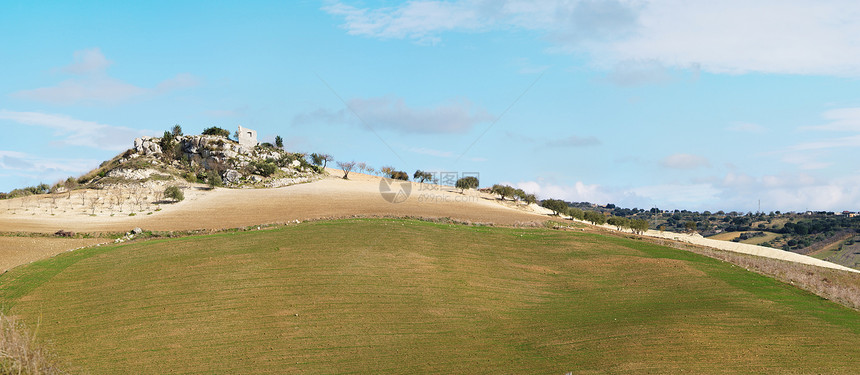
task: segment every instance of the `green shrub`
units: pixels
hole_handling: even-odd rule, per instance
[[[271,162],[256,162],[254,164],[255,172],[265,177],[268,177],[274,174],[278,170],[278,166]]]
[[[210,187],[215,188],[213,187],[218,187],[223,186],[223,181],[221,177],[216,171],[212,170],[211,170],[207,172],[207,176],[206,180]]]
[[[202,134],[205,135],[209,135],[220,136],[228,138],[230,137],[230,133],[229,131],[219,127],[211,127],[203,130]]]
[[[168,186],[164,191],[164,197],[167,199],[171,199],[177,202],[184,200],[184,194],[180,188],[176,186]]]
[[[192,172],[187,172],[183,174],[183,178],[187,181],[192,183],[196,183],[198,180],[198,178],[196,174]]]

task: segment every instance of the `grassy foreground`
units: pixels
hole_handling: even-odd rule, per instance
[[[33,328],[39,320],[39,337],[51,341],[71,372],[102,373],[453,373],[676,372],[709,373],[744,372],[851,373],[860,368],[860,313],[796,288],[707,257],[634,240],[591,234],[535,229],[484,228],[400,220],[343,220],[302,224],[274,230],[232,233],[102,247],[67,253],[11,271],[0,277],[0,300],[9,313],[21,317]]]

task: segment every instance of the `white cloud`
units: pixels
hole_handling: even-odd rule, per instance
[[[0,150],[0,169],[8,171],[10,170],[35,172],[40,171],[52,171],[68,173],[71,172],[84,172],[90,170],[94,165],[98,165],[99,161],[92,159],[48,158],[39,157],[21,152]]]
[[[614,203],[622,207],[637,208],[657,207],[668,209],[757,211],[759,199],[763,211],[791,211],[822,210],[831,211],[854,210],[860,206],[860,175],[849,175],[835,179],[821,180],[807,174],[767,175],[756,177],[740,173],[731,172],[722,178],[709,182],[687,183],[675,183],[619,188],[575,182],[572,186],[542,181],[522,181],[511,185],[537,195],[542,199],[553,198],[576,202],[588,202],[600,204]]]
[[[855,148],[860,147],[860,135],[856,135],[854,136],[836,138],[832,138],[802,143],[791,147],[792,150],[803,151],[839,148]]]
[[[145,135],[150,135],[151,131],[143,131],[120,126],[115,126],[100,124],[96,122],[76,119],[63,115],[34,112],[17,112],[3,109],[0,113],[0,120],[7,120],[26,125],[45,127],[54,130],[54,136],[62,138],[59,143],[67,145],[89,147],[107,150],[121,151],[131,147],[130,140]]]
[[[860,147],[860,108],[843,108],[825,111],[821,116],[829,122],[817,125],[799,127],[800,130],[807,132],[804,136],[805,141],[774,152],[773,154],[779,155],[782,161],[794,165],[804,170],[824,169],[841,162],[848,160],[844,156],[840,158],[833,158],[829,150],[836,149],[855,149]],[[832,137],[833,132],[855,133],[851,135],[837,137]],[[832,136],[827,138],[817,138],[813,136],[825,134]],[[830,155],[830,161],[825,160]]]
[[[114,104],[145,94],[148,90],[105,76],[81,78],[65,80],[54,86],[20,91],[13,94],[13,96],[31,100],[56,104],[67,105],[84,102],[96,102]]]
[[[540,181],[522,181],[513,184],[505,182],[502,183],[510,185],[521,189],[528,193],[534,194],[540,199],[562,199],[571,202],[588,202],[604,204],[614,201],[613,196],[604,188],[597,184],[589,185],[582,182],[577,182],[573,185],[563,185]]]
[[[699,62],[704,70],[717,73],[741,73],[752,72],[808,74],[857,75],[860,52],[854,47],[860,39],[860,25],[852,21],[860,11],[858,3],[850,1],[823,2],[802,0],[796,1],[768,0],[752,2],[744,0],[730,0],[715,2],[667,0],[649,2],[639,15],[639,26],[635,36],[599,48],[595,53],[611,60],[635,58],[651,58],[676,66]]]
[[[481,28],[486,22],[480,16],[472,3],[458,2],[424,1],[411,1],[396,7],[377,9],[379,10],[361,9],[341,3],[336,3],[323,7],[324,11],[344,18],[345,22],[344,26],[350,34],[386,38],[408,38],[424,43],[436,44],[440,39],[436,34],[442,31],[455,30],[467,30]]]
[[[376,98],[358,98],[348,101],[348,108],[335,111],[320,109],[310,112],[297,115],[293,120],[293,125],[300,125],[324,123],[333,124],[350,123],[375,129],[386,129],[406,133],[428,134],[437,133],[463,133],[480,123],[492,121],[494,117],[484,110],[467,101],[452,102],[431,108],[414,108],[407,105],[402,98],[386,97]]]
[[[33,185],[43,182],[48,183],[56,182],[71,176],[78,176],[98,166],[100,161],[92,159],[52,158],[45,158],[19,152],[0,150],[0,169],[3,173],[0,182],[0,190],[7,191],[24,186]]]
[[[767,211],[780,210],[785,211],[825,210],[832,211],[853,210],[860,205],[860,176],[847,175],[842,177],[832,179],[822,180],[804,173],[798,174],[774,175],[765,175],[760,177],[738,174],[728,174],[719,187],[723,192],[719,195],[719,202],[729,207],[739,207],[751,211],[755,210],[759,199],[762,204],[762,210]]]
[[[195,87],[200,84],[200,80],[196,77],[188,73],[180,73],[173,77],[158,83],[154,91],[158,93],[165,93],[171,91]]]
[[[199,80],[190,74],[184,73],[158,83],[155,88],[146,88],[127,83],[115,78],[108,76],[106,70],[113,63],[106,59],[98,48],[76,51],[74,55],[75,62],[59,70],[77,76],[64,80],[54,86],[45,87],[15,92],[12,96],[26,99],[54,104],[67,105],[82,103],[89,104],[115,104],[146,95],[153,95],[162,94],[175,90],[193,87],[199,84]]]
[[[675,79],[670,73],[668,68],[656,60],[642,61],[627,60],[629,61],[622,61],[616,64],[606,77],[606,80],[618,86],[632,86],[667,83]]]
[[[112,63],[112,61],[107,60],[99,48],[93,48],[89,49],[79,50],[74,52],[74,63],[62,68],[62,71],[72,74],[79,75],[84,75],[98,73],[103,73]]]
[[[710,184],[701,184],[667,184],[644,186],[628,189],[627,191],[637,196],[645,197],[652,202],[660,202],[661,205],[677,208],[697,207],[706,202],[716,202],[720,200],[717,197],[721,191]]]
[[[817,155],[806,153],[789,153],[782,156],[782,161],[791,164],[795,165],[802,170],[813,170],[824,169],[832,165],[833,163],[819,161]]]
[[[663,159],[660,163],[663,167],[675,169],[694,169],[704,167],[710,167],[710,162],[705,158],[701,156],[689,154],[680,153],[678,154],[671,155]]]
[[[749,72],[851,76],[860,75],[860,23],[854,21],[860,17],[860,3],[847,0],[828,1],[804,0],[758,0],[691,1],[679,0],[544,0],[539,2],[523,0],[470,0],[446,1],[416,0],[393,6],[374,9],[356,7],[337,2],[323,8],[327,13],[343,18],[343,26],[350,34],[381,38],[409,39],[424,43],[438,43],[445,32],[477,32],[518,28],[540,32],[554,46],[552,50],[589,55],[595,65],[608,68],[625,61],[653,61],[669,68],[689,69],[692,65],[710,73],[740,74]]]
[[[825,119],[831,121],[825,124],[813,126],[803,127],[800,129],[809,130],[834,131],[855,132],[860,132],[860,108],[842,108],[840,109],[835,109],[824,112],[822,115]]]

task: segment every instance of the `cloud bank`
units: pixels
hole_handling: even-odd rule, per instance
[[[98,48],[75,51],[73,63],[59,69],[59,71],[76,77],[64,80],[53,86],[32,89],[20,91],[10,94],[14,97],[57,105],[92,104],[115,104],[139,97],[163,94],[171,91],[193,87],[199,85],[199,79],[187,73],[182,73],[158,83],[154,88],[140,87],[109,76],[106,70],[114,63],[105,57]]]
[[[405,134],[438,134],[465,133],[472,129],[475,125],[496,119],[485,110],[477,107],[467,100],[454,101],[431,108],[418,108],[407,105],[402,98],[390,97],[379,97],[375,98],[357,98],[347,101],[348,108],[335,111],[320,109],[295,116],[293,120],[293,125],[326,124],[351,124],[370,127],[375,130],[382,129],[394,131]]]
[[[44,127],[54,130],[54,136],[59,138],[58,143],[63,145],[87,147],[106,150],[119,151],[127,149],[131,146],[129,142],[135,138],[145,135],[151,135],[152,131],[140,130],[119,126],[113,126],[90,121],[76,119],[63,115],[34,112],[17,112],[3,109],[0,113],[0,120],[6,120],[25,125]]]
[[[341,1],[324,6],[322,10],[343,20],[342,26],[349,34],[384,39],[406,39],[422,43],[439,44],[446,33],[470,33],[517,29],[538,32],[549,43],[551,51],[589,55],[594,65],[610,69],[615,66],[644,61],[653,68],[613,78],[625,83],[666,79],[658,68],[700,69],[713,73],[742,74],[748,72],[848,76],[860,76],[860,23],[854,21],[860,16],[860,3],[852,1],[766,0],[751,2],[744,0],[702,1],[662,0],[542,0],[465,0],[453,1],[417,0],[396,5],[377,8],[360,7]]]

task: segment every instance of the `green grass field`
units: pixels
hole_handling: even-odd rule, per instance
[[[0,277],[0,298],[8,312],[23,318],[42,340],[48,340],[74,373],[555,373],[575,372],[704,373],[855,373],[860,366],[860,313],[785,284],[703,256],[625,238],[543,229],[510,229],[437,224],[416,221],[359,219],[309,223],[277,229],[144,242],[76,251],[13,270]]]

